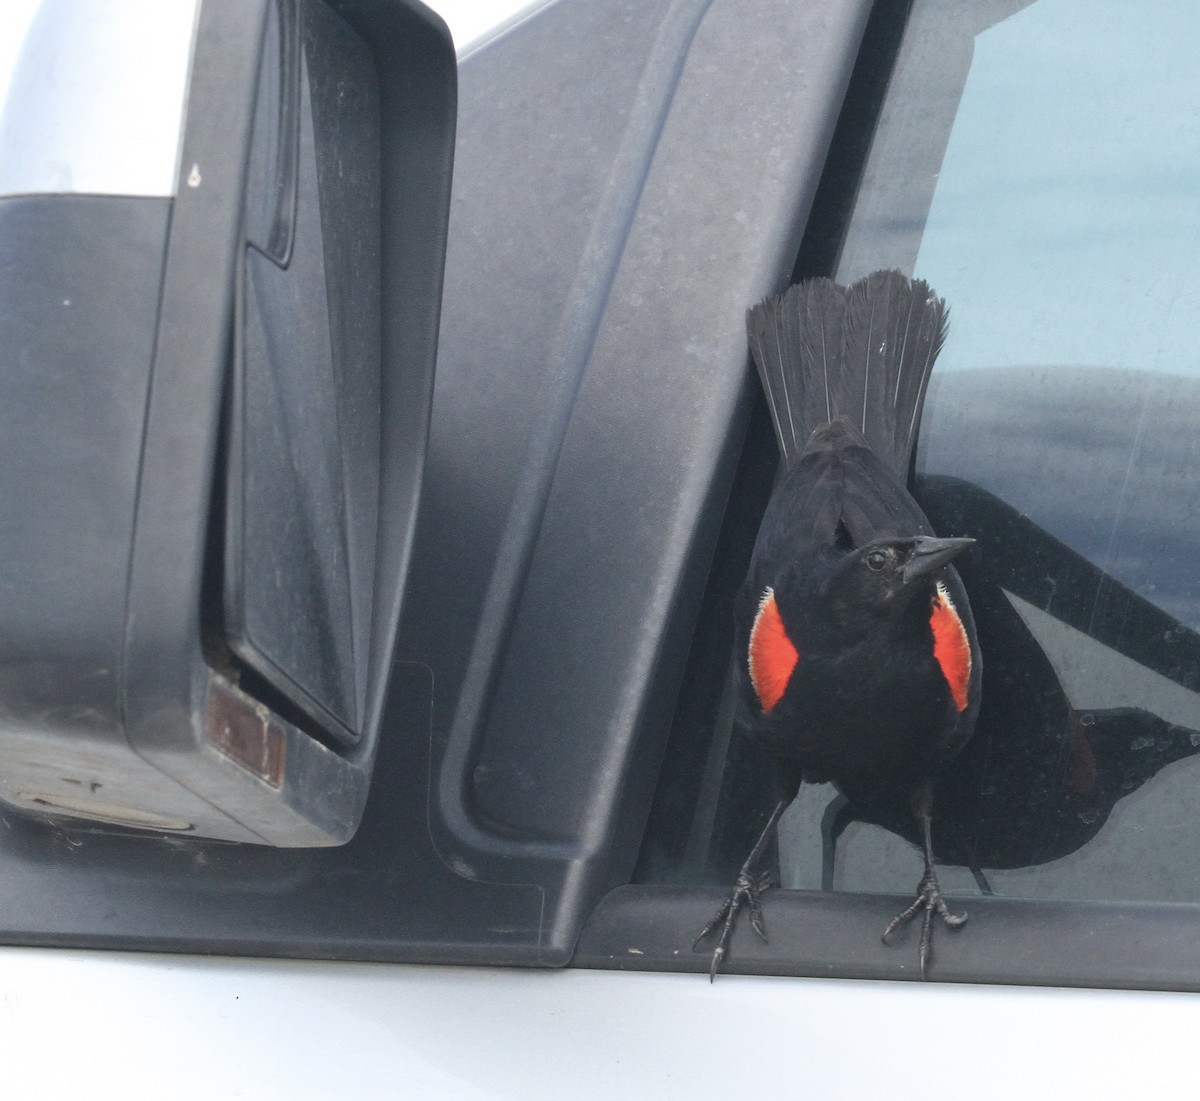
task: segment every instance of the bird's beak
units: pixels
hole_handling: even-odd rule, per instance
[[[919,577],[924,576],[944,566],[966,549],[974,544],[975,540],[970,538],[946,538],[920,537],[916,540],[916,546],[912,556],[902,569],[902,580],[906,584]]]

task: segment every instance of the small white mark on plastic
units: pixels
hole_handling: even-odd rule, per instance
[[[627,953],[634,955],[644,955],[644,952],[637,948],[631,947],[627,949]]]
[[[193,164],[186,179],[188,186],[192,188],[198,188],[201,184],[202,178],[198,164]]]
[[[61,304],[65,307],[69,307],[71,304],[71,300],[68,298],[64,298]]]

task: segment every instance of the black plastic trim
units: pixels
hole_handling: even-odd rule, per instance
[[[531,961],[564,963],[591,902],[632,872],[699,603],[751,406],[743,329],[745,304],[781,285],[791,269],[866,20],[869,5],[767,3],[748,13],[738,2],[678,0],[607,7],[559,4],[468,57],[463,65],[464,103],[428,485],[401,652],[434,672],[431,833],[439,857],[470,881],[480,908],[504,893],[526,893],[538,927],[526,932]],[[603,69],[610,87],[598,98],[577,81],[578,67]]]
[[[958,930],[936,929],[929,981],[1125,989],[1200,990],[1200,906],[1181,904],[1102,903],[969,897],[948,899],[952,911],[967,911],[970,921]],[[745,920],[737,929],[721,972],[731,974],[806,976],[920,981],[917,954],[919,920],[884,945],[880,934],[890,920],[910,900],[898,897],[778,890],[763,896],[767,943],[758,938]],[[582,933],[572,964],[587,968],[708,974],[712,945],[692,949],[692,941],[725,897],[722,890],[703,888],[630,886],[615,889],[596,907]]]
[[[470,55],[461,68],[462,110],[430,450],[401,643],[369,799],[358,835],[341,850],[293,852],[15,824],[0,835],[8,891],[0,899],[0,936],[11,942],[472,963],[566,964],[591,904],[633,869],[698,604],[750,406],[742,321],[746,302],[781,285],[790,271],[867,17],[867,0],[767,1],[748,22],[742,0],[626,0],[618,5],[560,1]],[[458,773],[441,765],[511,499],[529,464],[547,463],[545,508],[528,510],[533,551],[504,653],[489,656],[499,675]],[[438,231],[405,201],[405,187],[443,171],[448,150],[412,162],[395,146],[384,150],[383,220],[423,244]],[[384,120],[429,108],[412,97],[399,58],[436,63],[415,31],[371,35],[385,76]],[[437,334],[426,315],[405,312],[409,288],[385,272],[385,344],[427,350]],[[575,333],[587,367],[557,395],[571,415],[561,440],[535,427]],[[540,674],[571,659],[545,611],[568,606],[575,673],[557,681]],[[669,72],[646,71],[660,24],[676,35]],[[337,8],[353,21],[392,5],[349,2]],[[522,785],[505,793],[488,784],[482,764]],[[525,759],[525,724],[536,725],[538,755]],[[422,417],[416,400],[396,416]]]

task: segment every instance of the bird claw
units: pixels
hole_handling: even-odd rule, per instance
[[[743,866],[728,897],[714,916],[706,925],[695,940],[692,947],[694,952],[706,938],[720,926],[721,932],[710,965],[710,982],[714,981],[724,958],[739,914],[744,905],[749,909],[751,926],[763,942],[767,942],[760,894],[775,885],[774,876],[768,872],[754,875]]]
[[[948,928],[957,929],[966,923],[968,917],[967,913],[955,914],[950,912],[940,890],[936,877],[932,870],[928,870],[918,885],[916,898],[907,908],[893,918],[881,936],[885,944],[896,930],[913,919],[919,911],[924,910],[919,951],[919,963],[922,980],[927,978],[927,968],[932,955],[933,918],[936,913]]]

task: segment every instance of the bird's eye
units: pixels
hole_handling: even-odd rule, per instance
[[[866,563],[871,570],[876,571],[882,570],[888,562],[888,556],[883,550],[873,550],[866,557]]]

